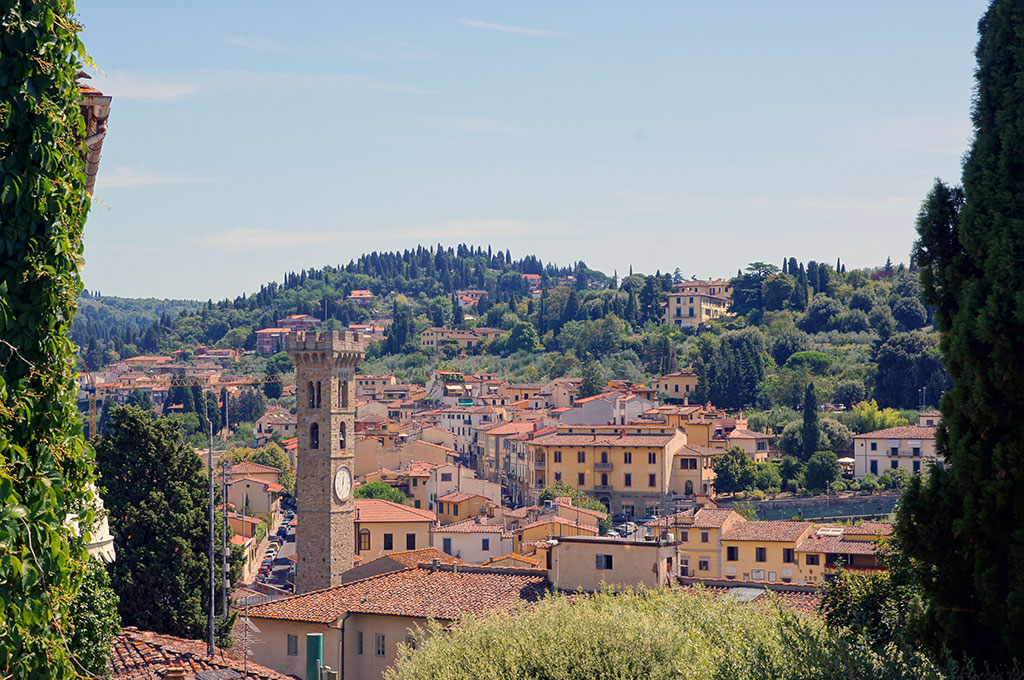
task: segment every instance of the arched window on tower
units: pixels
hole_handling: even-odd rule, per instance
[[[346,445],[346,426],[343,421],[340,426],[340,439],[339,437],[340,448],[344,449]]]
[[[309,445],[310,449],[319,449],[319,428],[318,424],[314,422],[310,425],[309,432]]]
[[[348,381],[341,381],[341,408],[349,408],[349,385]]]
[[[308,382],[308,408],[315,408],[315,392],[314,385],[312,381]]]
[[[316,381],[316,408],[321,408],[321,381]]]

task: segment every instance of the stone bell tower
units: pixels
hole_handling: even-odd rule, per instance
[[[297,428],[298,432],[296,496],[298,504],[296,538],[296,592],[306,592],[341,585],[341,574],[353,566],[354,540],[352,477],[354,450],[355,370],[365,354],[357,333],[299,331],[291,333],[287,340],[287,351],[295,367],[297,386]]]

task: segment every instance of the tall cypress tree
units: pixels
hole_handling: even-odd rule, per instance
[[[816,451],[818,443],[818,402],[814,382],[809,382],[805,390],[803,405],[802,446],[803,460],[809,460]]]
[[[1020,245],[1024,240],[1024,103],[1024,5],[1018,0],[994,0],[979,24],[977,93],[972,116],[976,136],[963,167],[964,192],[937,182],[919,213],[914,259],[921,270],[923,295],[934,307],[944,362],[953,380],[953,388],[942,398],[942,422],[936,442],[946,464],[933,470],[925,483],[915,479],[904,494],[896,530],[907,552],[916,562],[937,644],[981,662],[1000,664],[1020,657],[1020,641],[1024,635],[1024,487],[1024,420],[1016,416],[1024,389],[1024,270],[1020,265]]]

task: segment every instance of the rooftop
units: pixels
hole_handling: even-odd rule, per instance
[[[468,615],[481,615],[493,610],[508,610],[523,602],[535,602],[547,589],[546,576],[535,571],[492,570],[457,566],[435,568],[425,565],[368,578],[345,585],[277,600],[250,607],[248,613],[250,617],[324,623],[332,623],[346,612],[457,620]]]
[[[112,651],[110,659],[112,680],[151,680],[165,677],[169,668],[181,668],[184,672],[184,678],[199,680],[206,678],[247,678],[253,680],[288,680],[288,676],[250,661],[246,663],[219,648],[212,657],[207,655],[207,645],[205,641],[191,640],[126,628],[112,640]],[[247,670],[247,674],[243,674],[243,667]]]
[[[743,521],[732,525],[722,536],[723,541],[751,541],[784,542],[796,541],[803,534],[811,528],[810,522],[777,521]]]
[[[879,438],[894,439],[934,439],[936,430],[934,426],[909,425],[907,426],[895,427],[862,434],[855,435],[854,439],[875,439]]]
[[[432,522],[436,520],[435,514],[429,511],[380,499],[368,499],[356,498],[355,503],[355,521],[360,523],[379,522],[421,522],[425,521]]]

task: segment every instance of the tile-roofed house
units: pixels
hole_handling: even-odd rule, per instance
[[[447,553],[473,564],[481,564],[492,558],[512,553],[513,534],[505,529],[502,523],[485,524],[482,518],[478,517],[432,528],[432,543]]]
[[[807,522],[779,521],[745,521],[733,525],[722,537],[724,541],[757,541],[780,542],[793,542],[798,540],[811,529],[811,525]]]
[[[891,470],[902,469],[911,474],[919,473],[925,470],[927,465],[938,460],[935,438],[936,426],[908,425],[854,435],[854,476],[861,479],[868,474],[881,475]]]
[[[437,559],[439,564],[449,565],[456,564],[464,564],[461,560],[434,547],[396,552],[361,563],[344,573],[341,580],[344,584],[383,574],[416,567],[422,564],[432,564]]]
[[[355,521],[360,523],[383,522],[414,522],[423,521],[432,522],[436,520],[435,514],[427,510],[414,508],[409,506],[380,499],[371,499],[357,498],[354,500],[356,513]]]
[[[527,556],[515,553],[511,553],[503,556],[491,558],[484,562],[482,566],[490,566],[508,568],[532,568],[537,569],[542,568],[543,560],[534,556]]]
[[[422,565],[372,577],[328,589],[301,594],[249,607],[247,613],[260,632],[263,644],[254,646],[255,661],[304,678],[304,635],[308,632],[323,633],[324,664],[343,671],[345,678],[377,678],[395,661],[398,644],[406,641],[411,632],[431,619],[447,622],[457,621],[467,616],[480,616],[497,611],[508,611],[538,599],[549,589],[545,572],[538,570],[521,570],[474,567]],[[286,654],[289,635],[298,636],[300,645],[294,656]]]
[[[205,641],[192,640],[142,631],[129,627],[113,638],[110,660],[110,679],[115,680],[156,680],[160,678],[179,678],[183,680],[241,679],[256,680],[288,680],[289,676],[251,661],[245,662],[219,647],[212,656],[207,655],[207,645]]]
[[[893,532],[893,524],[889,522],[873,522],[870,521],[859,524],[851,525],[843,527],[843,535],[847,537],[855,536],[860,537],[890,536]]]
[[[369,499],[355,498],[354,528],[356,541],[356,553],[364,560],[371,560],[397,551],[414,550],[428,546],[430,537],[430,528],[436,521],[436,515],[432,511],[379,499]]]

